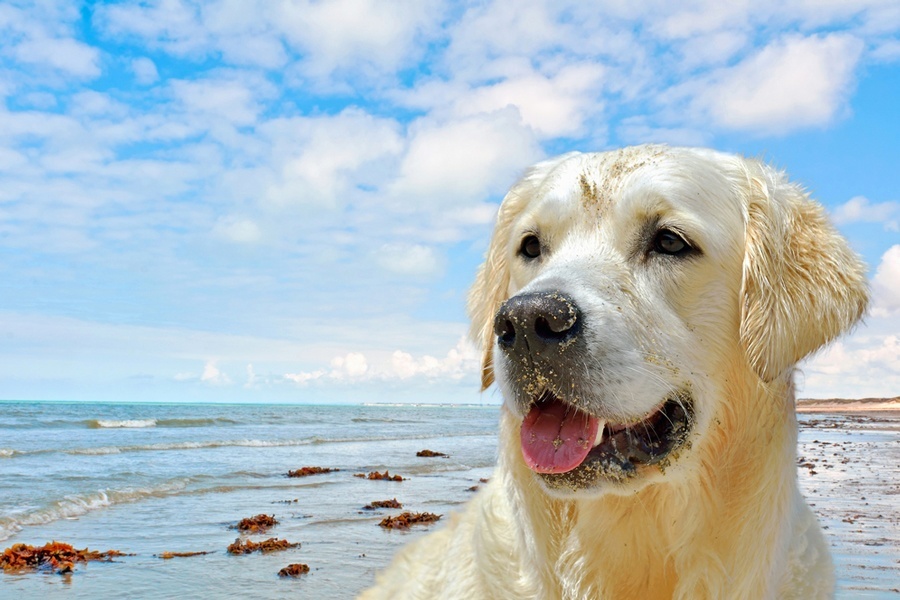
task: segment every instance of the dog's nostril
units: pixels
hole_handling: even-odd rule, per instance
[[[515,328],[512,322],[508,319],[504,319],[499,323],[497,328],[498,342],[501,346],[510,347],[514,345],[516,336]]]
[[[543,317],[538,317],[535,322],[535,333],[541,338],[548,341],[565,337],[568,333],[570,328],[558,322],[554,324],[558,325],[555,328],[552,323]]]
[[[561,340],[569,336],[573,331],[577,322],[574,317],[569,319],[538,317],[535,323],[535,333],[540,337],[546,340],[550,341],[558,339]]]

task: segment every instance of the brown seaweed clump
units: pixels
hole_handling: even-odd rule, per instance
[[[444,453],[433,451],[428,449],[424,449],[416,453],[416,457],[448,457],[448,455]]]
[[[4,572],[14,572],[26,570],[46,569],[62,574],[73,572],[75,563],[93,561],[110,561],[115,557],[128,555],[116,550],[110,550],[105,552],[91,551],[87,548],[80,550],[75,549],[72,545],[54,541],[38,547],[20,543],[7,548],[0,556],[0,565]]]
[[[374,501],[369,504],[364,506],[362,510],[374,510],[384,508],[398,509],[402,508],[402,504],[394,498],[390,500]]]
[[[279,522],[272,516],[260,514],[253,517],[245,518],[238,522],[235,528],[242,532],[251,534],[256,533],[262,533],[266,531],[277,524]]]
[[[239,537],[234,543],[228,546],[227,551],[230,554],[239,555],[252,553],[258,551],[262,553],[266,553],[285,550],[291,548],[300,547],[301,543],[291,543],[286,540],[273,538],[268,539],[258,543],[248,540],[242,542]]]
[[[426,524],[433,523],[439,520],[443,516],[431,513],[415,513],[405,512],[393,517],[387,517],[380,522],[379,526],[389,529],[409,529],[411,525],[418,524]]]
[[[289,471],[286,476],[291,478],[296,477],[304,477],[317,474],[329,473],[339,471],[339,469],[326,468],[314,466],[306,466],[299,469]]]
[[[366,475],[364,474],[358,473],[353,476],[357,477],[372,480],[404,481],[404,478],[399,475],[393,475],[392,477],[387,469],[383,474],[377,471],[370,472]]]
[[[156,555],[158,558],[166,560],[178,557],[190,557],[211,554],[211,551],[194,551],[192,552],[164,552]]]
[[[281,577],[298,577],[309,572],[309,566],[302,563],[293,563],[282,569],[277,573]]]

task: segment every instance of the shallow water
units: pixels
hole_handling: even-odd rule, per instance
[[[400,546],[434,528],[427,526],[404,532],[382,530],[376,523],[397,510],[361,511],[370,501],[397,498],[407,510],[447,515],[469,499],[480,478],[489,477],[496,457],[497,407],[357,406],[281,406],[0,403],[0,540],[3,548],[18,542],[41,545],[53,539],[97,550],[115,549],[136,554],[113,562],[78,565],[73,575],[0,574],[2,597],[85,598],[207,598],[258,597],[349,598],[366,586]],[[800,417],[800,482],[826,527],[837,564],[841,597],[893,597],[900,581],[900,475],[900,421],[895,417],[804,416]],[[230,526],[259,512],[274,515],[280,522],[269,534],[249,536],[257,541],[273,536],[301,543],[301,548],[265,555],[229,556],[224,549],[239,536]],[[389,469],[409,479],[400,483],[357,479],[352,474]],[[310,465],[338,468],[338,472],[295,479],[284,478],[286,471]],[[298,579],[280,579],[276,573],[294,561],[308,564],[312,572]],[[153,556],[165,552],[211,551],[208,555],[164,560]],[[450,458],[417,458],[415,452],[427,448],[447,453]]]

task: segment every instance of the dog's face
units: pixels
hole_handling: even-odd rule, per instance
[[[539,165],[505,198],[489,254],[469,301],[476,333],[486,346],[485,385],[495,376],[511,413],[520,421],[521,458],[550,493],[565,496],[630,491],[669,476],[691,460],[691,446],[700,441],[724,401],[721,373],[736,359],[766,381],[790,376],[791,365],[858,319],[866,302],[861,266],[809,199],[759,164],[707,151],[647,146],[601,154],[573,155]],[[825,276],[812,292],[824,299],[813,307],[792,307],[781,315],[777,305],[792,302],[768,288],[798,270],[814,276],[827,267],[810,254],[802,265],[789,265],[777,253],[798,254],[796,243],[806,244],[799,253],[838,251],[855,284],[849,293],[827,289],[835,276]],[[791,231],[795,212],[805,210],[812,232]],[[787,338],[794,326],[805,326],[804,319],[818,320],[815,332]],[[787,283],[804,294],[803,281]],[[772,193],[777,182],[782,196]]]

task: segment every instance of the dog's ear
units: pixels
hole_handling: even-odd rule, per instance
[[[751,365],[762,380],[769,382],[790,371],[794,364],[853,326],[864,314],[868,300],[865,265],[829,221],[821,205],[811,200],[801,188],[787,181],[782,173],[755,161],[745,161],[748,187],[745,250],[743,268],[740,338]]]
[[[560,163],[579,153],[573,152],[535,165],[511,188],[504,198],[499,209],[493,233],[484,263],[480,266],[468,297],[468,310],[471,321],[470,337],[482,351],[483,356],[481,380],[482,391],[494,382],[493,360],[492,356],[494,336],[493,328],[494,318],[500,306],[509,296],[510,275],[508,262],[512,255],[510,245],[514,243],[512,227],[513,223],[549,173]]]

